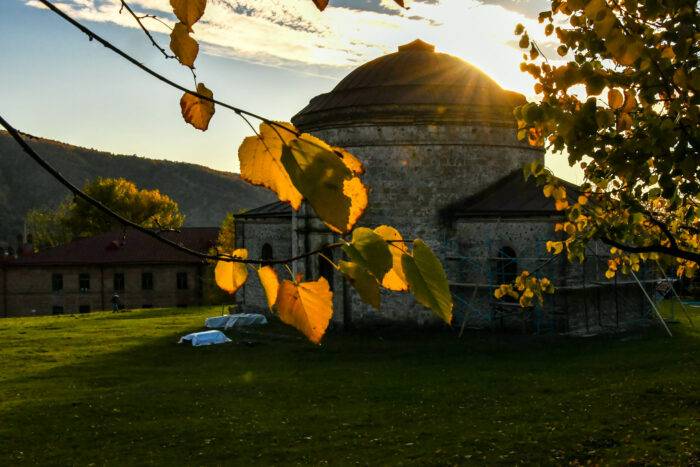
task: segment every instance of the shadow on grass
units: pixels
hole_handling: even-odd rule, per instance
[[[656,328],[640,335],[578,339],[537,338],[471,333],[458,340],[451,331],[395,328],[329,334],[320,348],[298,339],[295,333],[277,323],[256,333],[233,334],[234,344],[197,348],[174,344],[182,334],[192,331],[190,318],[175,329],[129,337],[113,336],[115,346],[108,352],[85,356],[81,361],[5,380],[1,391],[8,399],[0,413],[0,464],[154,464],[387,463],[512,463],[625,462],[633,457],[641,462],[688,463],[698,460],[697,431],[699,333],[678,325],[676,339],[666,339]],[[174,316],[181,310],[146,310],[132,314],[103,317],[115,325],[153,317],[155,323]]]

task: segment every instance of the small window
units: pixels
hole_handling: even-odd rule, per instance
[[[80,305],[79,308],[79,313],[85,314],[86,313],[90,313],[91,309],[90,305]]]
[[[496,278],[497,284],[512,283],[516,278],[518,274],[518,270],[517,257],[515,251],[509,247],[504,247],[499,250],[497,259],[496,260]]]
[[[123,273],[115,273],[113,279],[113,287],[114,291],[124,291],[125,289],[125,277]]]
[[[52,309],[52,314],[55,315],[59,315],[64,313],[64,309],[63,306],[53,306]]]
[[[176,281],[177,289],[180,290],[184,290],[188,289],[188,276],[187,272],[178,272],[176,276]]]
[[[145,290],[153,290],[154,286],[154,282],[153,273],[148,272],[144,272],[141,277],[142,281],[142,289]]]
[[[79,274],[79,288],[80,292],[88,292],[90,289],[90,275],[87,273],[83,273]]]
[[[264,266],[268,266],[271,264],[270,261],[273,260],[273,249],[271,244],[267,243],[266,243],[262,246],[261,253],[261,260],[263,261],[262,265]]]
[[[56,292],[64,290],[63,289],[63,275],[59,273],[54,273],[56,274],[52,274],[52,291]]]

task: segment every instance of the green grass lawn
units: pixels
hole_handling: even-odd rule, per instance
[[[592,461],[611,465],[630,462],[686,465],[700,462],[699,430],[700,412],[700,310],[694,311],[696,329],[682,322],[671,327],[676,337],[668,339],[656,326],[640,335],[576,339],[468,334],[459,339],[450,330],[403,331],[379,330],[350,334],[329,334],[320,348],[305,342],[291,329],[274,324],[257,335],[230,335],[235,343],[203,348],[176,345],[179,335],[201,329],[205,317],[218,314],[217,308],[194,308],[0,320],[0,464],[102,465],[153,464],[186,465],[299,463],[426,464],[563,464]]]

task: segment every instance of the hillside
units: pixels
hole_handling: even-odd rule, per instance
[[[85,181],[99,177],[123,177],[136,183],[138,187],[157,189],[173,198],[186,216],[186,226],[217,226],[227,212],[251,208],[273,201],[273,197],[265,190],[252,186],[241,180],[237,174],[216,171],[200,165],[143,158],[135,156],[117,155],[39,138],[32,138],[27,140],[34,149],[73,183],[82,186]],[[24,216],[29,209],[40,207],[54,207],[70,193],[30,159],[6,132],[0,130],[0,241],[14,242],[15,235],[22,230]]]

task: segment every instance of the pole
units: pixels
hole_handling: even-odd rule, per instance
[[[657,317],[670,337],[674,337],[667,325],[660,313],[654,302],[649,295],[639,280],[637,276],[634,271],[630,271],[635,280],[638,284],[643,292],[645,296],[651,305]]]
[[[675,288],[658,261],[658,260],[655,261],[665,280],[670,284],[671,288],[683,311],[685,315],[692,327],[694,327],[694,324],[688,311],[675,289]]]

